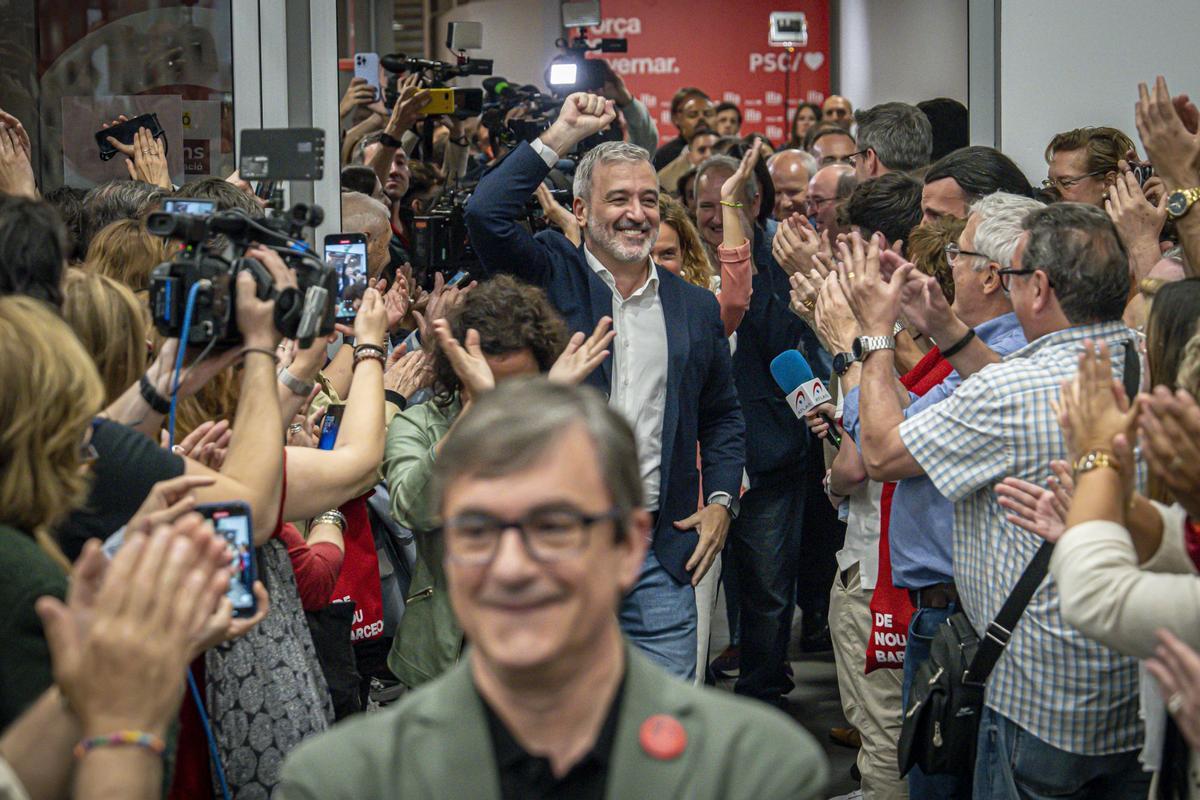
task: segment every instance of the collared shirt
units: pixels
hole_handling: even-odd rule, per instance
[[[942,495],[954,502],[954,576],[964,610],[981,636],[1043,541],[1007,521],[994,493],[994,485],[1009,475],[1041,484],[1051,460],[1068,458],[1052,402],[1058,399],[1061,381],[1074,379],[1082,340],[1107,341],[1113,352],[1114,375],[1121,376],[1126,346],[1132,346],[1135,333],[1116,321],[1074,327],[1048,334],[963,381],[952,396],[902,422],[899,431],[903,443]],[[1142,742],[1142,726],[1139,720],[1137,663],[1083,636],[1063,621],[1057,587],[1052,575],[1038,588],[987,684],[985,703],[1051,746],[1080,755],[1103,755],[1136,750]]]
[[[617,289],[615,278],[585,246],[584,253],[588,264],[612,291],[612,319],[616,337],[612,344],[613,357],[609,405],[620,413],[633,428],[637,445],[640,471],[648,510],[657,510],[659,506],[663,425],[665,412],[668,353],[666,322],[659,292],[659,280],[654,264],[649,262],[649,273],[645,282],[626,299]]]
[[[846,527],[843,546],[835,555],[839,571],[844,571],[859,563],[860,587],[861,591],[874,591],[878,577],[879,543],[881,531],[881,496],[883,484],[869,479],[862,482],[846,499],[847,514],[845,519]],[[839,397],[837,416],[845,420],[848,408],[853,408],[853,415],[857,419],[858,391],[856,387],[851,393]],[[857,434],[844,425],[844,429],[854,438],[857,446]]]
[[[554,777],[549,759],[526,752],[488,703],[480,696],[487,717],[490,736],[500,782],[500,796],[505,800],[599,800],[604,797],[625,684],[623,679],[614,697],[593,747],[561,777]]]
[[[624,298],[617,289],[614,277],[585,246],[584,253],[588,266],[611,288],[613,300],[613,329],[616,333],[612,348],[612,374],[609,405],[623,416],[634,429],[647,510],[658,510],[661,476],[662,434],[665,410],[668,352],[665,316],[658,290],[659,282],[655,265],[650,260],[647,280],[630,297]],[[559,156],[539,139],[533,139],[530,146],[548,166],[553,166]]]
[[[952,549],[953,525],[953,504],[941,495],[927,476],[921,476],[898,481],[892,500],[889,525],[889,542],[894,586],[918,590],[936,583],[953,582]],[[978,339],[1003,358],[1028,344],[1015,313],[1010,312],[978,325],[975,329]],[[952,371],[943,382],[921,396],[910,393],[911,403],[903,412],[906,419],[949,398],[963,381],[957,371]]]

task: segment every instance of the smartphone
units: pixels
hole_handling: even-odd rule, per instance
[[[444,288],[451,288],[457,286],[465,281],[469,276],[469,272],[461,270],[448,280]]]
[[[318,448],[324,450],[332,450],[335,445],[345,406],[340,404],[331,404],[327,409],[326,414],[322,420]]]
[[[216,210],[216,201],[188,198],[164,198],[163,203],[163,212],[199,216],[208,216]]]
[[[1144,187],[1148,180],[1155,174],[1153,165],[1149,161],[1141,162],[1134,161],[1129,163],[1130,168],[1140,186]]]
[[[362,78],[374,89],[373,101],[379,99],[381,95],[381,90],[379,78],[379,57],[377,53],[355,53],[354,60],[354,77]]]
[[[255,190],[256,197],[265,201],[269,201],[274,193],[277,181],[271,180],[264,180],[257,183]]]
[[[429,88],[429,99],[426,104],[421,110],[421,114],[428,116],[451,114],[455,111],[454,88]]]
[[[324,259],[338,274],[338,291],[336,311],[336,320],[340,322],[351,322],[356,316],[354,301],[359,298],[366,289],[367,275],[367,244],[365,234],[347,232],[327,235],[324,239]]]
[[[232,602],[234,616],[239,618],[252,617],[257,613],[257,604],[253,589],[257,574],[254,545],[252,537],[251,511],[248,505],[241,502],[199,504],[195,510],[212,522],[217,535],[226,542],[230,553],[231,579],[227,596]]]
[[[163,137],[165,142],[165,134],[156,114],[145,114],[108,128],[97,131],[94,136],[99,148],[99,156],[102,161],[107,161],[113,158],[118,152],[114,146],[107,141],[110,136],[125,145],[132,145],[137,132],[140,128],[146,128],[154,138]]]

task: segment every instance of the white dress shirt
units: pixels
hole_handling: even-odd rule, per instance
[[[663,422],[664,418],[668,355],[666,323],[658,288],[659,280],[652,261],[647,280],[627,298],[623,298],[617,289],[614,277],[585,246],[584,253],[588,264],[612,291],[612,319],[616,336],[612,345],[612,374],[609,405],[623,416],[634,429],[647,510],[655,511],[659,506]]]

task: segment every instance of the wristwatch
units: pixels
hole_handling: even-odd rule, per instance
[[[834,355],[832,365],[834,372],[840,376],[844,375],[857,360],[852,352],[841,352]]]
[[[740,500],[723,491],[718,491],[712,493],[708,498],[708,504],[715,504],[723,506],[729,512],[731,519],[736,519],[740,510]]]
[[[879,350],[896,350],[895,336],[860,336],[854,340],[852,347],[853,356],[856,361],[863,362],[868,354]]]
[[[1200,200],[1200,186],[1187,189],[1174,191],[1168,194],[1166,208],[1170,219],[1177,219],[1187,214],[1193,204]]]

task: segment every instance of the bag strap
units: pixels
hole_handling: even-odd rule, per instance
[[[1124,360],[1123,381],[1125,393],[1131,404],[1135,402],[1140,389],[1141,379],[1141,365],[1136,340],[1130,339],[1124,347]]]
[[[1011,638],[1012,631],[1047,573],[1054,544],[1048,541],[1043,543],[1023,573],[996,616],[989,624],[974,657],[963,676],[963,683],[983,686]]]

